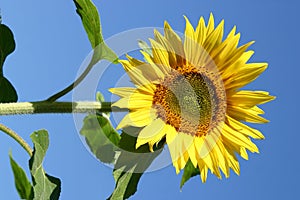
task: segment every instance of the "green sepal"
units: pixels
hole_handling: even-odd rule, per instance
[[[191,178],[195,176],[200,175],[200,173],[199,169],[194,167],[194,166],[190,160],[189,159],[185,166],[184,171],[184,172],[181,179],[180,188],[182,188],[185,183]]]
[[[140,48],[148,54],[152,56],[153,54],[152,53],[152,49],[146,42],[142,40],[138,40],[138,44]]]

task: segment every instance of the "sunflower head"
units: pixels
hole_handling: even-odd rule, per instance
[[[239,90],[245,85],[257,78],[267,68],[267,63],[247,63],[254,51],[246,51],[253,41],[238,47],[240,36],[234,27],[228,35],[223,39],[224,27],[224,20],[215,26],[213,15],[211,14],[207,25],[201,17],[195,30],[186,17],[186,26],[184,37],[180,38],[172,29],[166,21],[164,27],[164,35],[155,30],[154,39],[150,39],[152,52],[141,51],[145,61],[138,60],[129,56],[124,60],[120,61],[136,88],[111,88],[111,92],[121,97],[113,106],[130,109],[128,113],[119,124],[117,128],[123,128],[129,126],[142,127],[137,139],[136,148],[148,143],[150,150],[164,138],[169,148],[173,164],[177,173],[190,161],[194,166],[199,168],[202,180],[205,183],[208,169],[221,179],[220,169],[228,178],[230,168],[239,175],[239,164],[235,154],[238,154],[248,160],[247,151],[258,152],[258,148],[250,139],[263,139],[264,137],[259,131],[244,124],[243,122],[264,123],[268,121],[259,115],[264,113],[257,105],[265,103],[275,98],[264,91],[257,91]]]

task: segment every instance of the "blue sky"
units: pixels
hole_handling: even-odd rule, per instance
[[[215,176],[209,175],[207,183],[202,184],[199,177],[192,178],[180,191],[179,186],[181,175],[177,175],[172,166],[144,175],[139,183],[138,192],[130,199],[221,199],[295,199],[299,198],[299,172],[300,166],[298,144],[300,137],[297,128],[299,112],[298,102],[299,94],[298,83],[300,71],[296,60],[299,56],[299,1],[279,1],[263,0],[244,1],[232,0],[222,1],[202,0],[144,1],[133,0],[127,1],[104,1],[96,0],[95,3],[101,15],[104,39],[127,30],[145,27],[162,27],[164,20],[168,21],[176,31],[183,32],[185,26],[183,15],[187,15],[195,27],[200,16],[207,18],[212,11],[217,22],[225,18],[225,30],[227,34],[235,24],[241,35],[241,45],[252,40],[257,41],[251,48],[256,52],[251,61],[269,63],[269,67],[255,82],[248,85],[246,89],[265,90],[278,97],[275,101],[262,106],[266,112],[265,117],[271,120],[270,124],[254,126],[263,132],[266,137],[264,141],[255,141],[260,150],[260,154],[251,154],[248,161],[240,159],[241,175],[237,176],[232,172],[229,179],[218,180]],[[0,5],[3,23],[7,25],[13,30],[17,46],[16,51],[7,58],[4,68],[5,75],[15,86],[19,95],[19,101],[33,101],[42,100],[66,86],[75,78],[82,62],[91,50],[90,45],[72,1],[9,1],[1,0]],[[46,128],[50,135],[50,146],[44,164],[45,170],[63,181],[61,199],[104,199],[109,196],[115,186],[110,168],[98,162],[86,149],[81,141],[72,115],[64,114],[55,115],[15,116],[1,116],[0,121],[22,135],[26,141],[30,141],[29,135],[35,130]],[[13,178],[9,163],[8,153],[11,148],[15,160],[24,168],[27,168],[28,156],[14,141],[4,134],[0,134],[0,193],[2,199],[19,199],[14,187]],[[108,77],[97,87],[109,98],[107,88],[112,87],[114,78],[123,74],[121,66],[116,65],[113,73],[108,71]],[[60,99],[67,101],[73,100],[70,94]]]

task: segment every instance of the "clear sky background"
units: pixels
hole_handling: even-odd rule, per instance
[[[199,177],[192,178],[180,191],[179,187],[181,176],[176,174],[172,166],[153,172],[145,174],[140,181],[137,193],[130,199],[229,199],[233,200],[242,199],[246,200],[261,199],[299,199],[299,181],[300,177],[299,146],[300,135],[297,126],[299,122],[299,61],[299,7],[299,2],[295,0],[254,0],[250,1],[230,0],[223,1],[205,0],[184,1],[176,0],[157,0],[147,1],[133,0],[123,1],[111,0],[107,1],[95,0],[101,16],[104,38],[108,38],[123,31],[135,28],[148,27],[163,27],[164,20],[168,21],[176,31],[183,32],[185,27],[183,15],[187,15],[195,27],[200,16],[204,16],[206,20],[212,11],[217,22],[225,18],[225,30],[227,34],[235,24],[242,35],[241,44],[253,40],[257,42],[251,47],[255,52],[252,62],[269,62],[269,68],[253,83],[246,88],[256,90],[267,90],[278,99],[261,107],[266,111],[265,117],[272,121],[268,124],[254,126],[263,132],[266,137],[264,141],[255,141],[260,150],[260,154],[250,154],[248,162],[239,157],[242,175],[238,176],[231,172],[230,178],[221,180],[210,174],[206,183],[202,184]],[[82,62],[91,50],[89,42],[80,20],[75,11],[75,6],[71,0],[26,1],[0,0],[0,5],[3,23],[7,25],[13,30],[17,46],[16,51],[7,58],[4,68],[4,73],[17,89],[20,101],[35,101],[47,98],[73,81]],[[87,151],[80,138],[72,115],[68,114],[60,115],[10,116],[0,117],[0,122],[5,124],[20,134],[31,144],[29,136],[33,131],[44,128],[48,130],[50,135],[50,146],[45,159],[44,168],[48,173],[61,179],[62,183],[61,199],[105,199],[112,193],[114,185],[111,169],[98,161]],[[0,133],[0,199],[19,199],[14,186],[13,175],[10,167],[8,153],[11,148],[15,160],[28,171],[28,154],[9,137]],[[114,71],[106,81],[101,83],[100,90],[109,98],[107,88],[112,87],[114,82],[108,80],[123,74],[121,65],[116,65]],[[61,99],[67,101],[73,100],[70,94]]]

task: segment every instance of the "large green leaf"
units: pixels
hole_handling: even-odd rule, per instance
[[[6,25],[2,24],[0,24],[0,103],[16,102],[18,98],[16,91],[12,84],[4,77],[3,72],[3,65],[5,60],[8,55],[12,53],[15,49],[15,42],[14,37],[12,32]]]
[[[3,103],[16,102],[18,98],[17,93],[14,87],[13,86],[5,77],[1,76],[0,77],[0,103]]]
[[[113,200],[123,199],[127,199],[137,191],[137,186],[140,179],[144,171],[149,167],[152,162],[161,152],[164,141],[161,141],[156,148],[154,152],[150,152],[148,144],[146,144],[137,149],[135,147],[136,141],[136,137],[130,135],[123,132],[121,135],[121,139],[119,145],[120,151],[121,151],[116,163],[114,172],[113,172],[116,183],[115,190],[108,199]]]
[[[5,60],[8,55],[12,53],[15,49],[15,42],[14,37],[12,32],[6,25],[2,24],[0,24],[0,75],[3,76],[3,65]]]
[[[33,198],[33,188],[24,171],[14,160],[12,157],[11,152],[9,155],[10,159],[10,163],[13,171],[15,183],[15,186],[19,195],[21,199],[32,200]]]
[[[61,188],[61,183],[59,179],[46,174],[42,166],[45,155],[49,145],[49,141],[48,132],[45,130],[40,130],[31,134],[31,138],[33,142],[34,146],[34,150],[33,155],[29,161],[29,165],[33,181],[34,200],[47,200],[49,199],[54,200],[59,199],[60,192]]]
[[[89,115],[84,119],[84,123],[82,128],[80,132],[85,138],[86,141],[90,149],[95,156],[101,161],[105,163],[113,163],[115,159],[115,155],[117,150],[117,146],[119,142],[120,138],[120,136],[115,130],[112,126],[110,122],[106,117],[99,115],[91,115],[93,114]]]
[[[91,0],[74,0],[77,9],[76,10],[82,21],[84,27],[87,34],[92,47],[93,48],[95,52],[94,53],[93,62],[95,63],[102,59],[105,59],[116,63],[117,61],[117,57],[115,53],[105,44],[102,34],[102,30],[100,21],[100,17],[98,11],[96,7]]]
[[[185,183],[191,178],[200,174],[200,172],[198,168],[195,168],[191,161],[189,160],[186,165],[184,169],[184,173],[183,173],[180,185],[180,188],[182,188]]]

